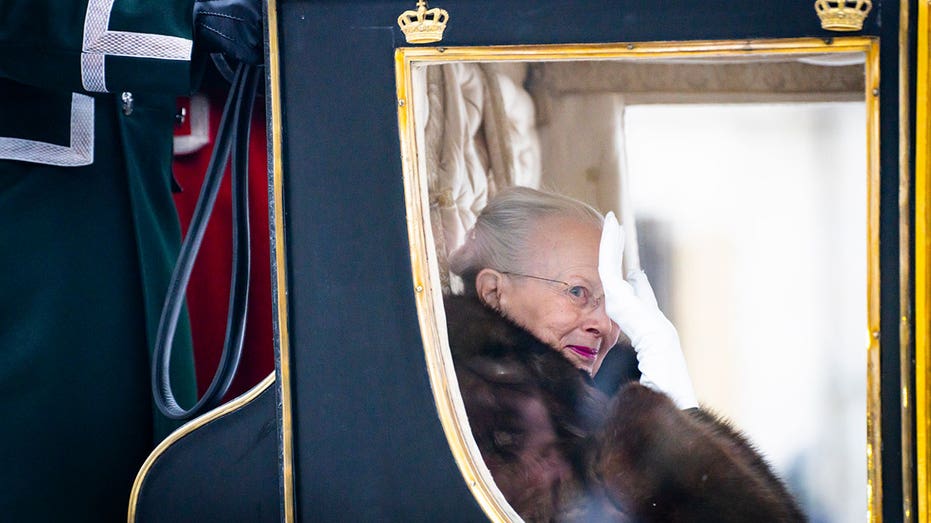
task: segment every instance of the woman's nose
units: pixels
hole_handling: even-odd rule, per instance
[[[585,330],[597,336],[604,336],[610,334],[613,328],[612,321],[605,310],[604,299],[596,307],[590,310],[586,318]]]

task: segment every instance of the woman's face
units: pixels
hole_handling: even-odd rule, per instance
[[[596,372],[608,351],[617,341],[620,330],[605,313],[603,291],[598,272],[598,254],[601,232],[598,226],[572,218],[548,218],[540,221],[525,247],[521,273],[501,273],[493,305],[504,314],[559,352],[576,367],[591,374]],[[479,295],[489,303],[488,295],[479,287]]]

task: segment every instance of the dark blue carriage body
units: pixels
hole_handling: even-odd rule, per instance
[[[293,476],[293,498],[278,497],[292,506],[297,521],[478,521],[486,518],[456,466],[438,417],[426,367],[413,290],[398,125],[394,51],[408,45],[396,22],[399,13],[414,8],[415,1],[272,1],[279,61],[282,201],[275,203],[284,227],[271,232],[284,238],[279,274],[288,286],[280,328],[287,329],[288,391],[293,460],[284,463]],[[772,2],[668,0],[567,1],[557,0],[435,0],[429,6],[445,8],[451,16],[442,46],[765,39],[807,37],[830,39],[840,34],[822,30],[811,0],[781,0]],[[883,520],[900,521],[904,500],[916,498],[903,490],[901,389],[900,352],[900,232],[899,203],[900,77],[900,3],[876,1],[860,35],[880,37],[880,135],[881,411]],[[265,407],[263,417],[276,416]]]

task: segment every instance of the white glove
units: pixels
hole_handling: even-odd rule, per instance
[[[620,276],[622,269],[622,257],[625,234],[612,211],[605,218],[599,253],[599,273],[604,290],[606,313],[630,339],[637,355],[642,384],[654,390],[667,394],[681,410],[698,406],[676,330],[659,309],[652,289],[643,271],[632,272],[626,281]]]

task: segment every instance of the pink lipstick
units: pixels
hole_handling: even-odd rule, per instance
[[[590,348],[590,347],[574,345],[567,345],[566,347],[575,353],[584,358],[589,359],[594,359],[598,352],[597,349]]]

